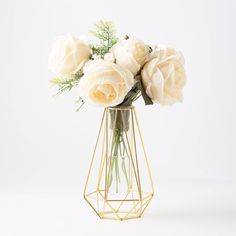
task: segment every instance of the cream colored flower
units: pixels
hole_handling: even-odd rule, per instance
[[[134,39],[126,39],[128,40],[123,40],[114,45],[111,50],[111,51],[112,52],[105,56],[105,60],[113,61],[117,62],[115,63],[120,66],[129,70],[134,75],[138,74],[137,73],[144,64],[149,58],[150,53],[150,49],[149,46],[145,45],[142,41]]]
[[[54,44],[51,52],[49,58],[48,65],[49,69],[55,73],[56,75],[64,77],[70,77],[70,75],[74,74],[80,70],[89,59],[91,54],[91,50],[89,46],[83,41],[73,36],[69,35],[64,35],[66,36],[59,36]]]
[[[85,66],[83,71],[85,75],[81,79],[79,85],[80,94],[83,99],[92,103],[95,104],[106,107],[109,106],[114,106],[120,104],[124,99],[126,95],[132,87],[134,83],[133,75],[128,71],[113,63],[100,59],[96,59],[98,60],[89,61]]]
[[[142,75],[142,81],[145,88],[147,94],[153,101],[162,105],[171,105],[176,102],[180,102],[183,100],[182,91],[186,81],[184,66],[184,59],[182,54],[174,48],[162,46],[157,46],[154,50],[152,54],[153,58],[147,63],[145,65],[141,73]]]

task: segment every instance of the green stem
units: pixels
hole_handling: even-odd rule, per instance
[[[121,180],[120,172],[119,167],[119,158],[121,158],[121,166],[122,172],[125,178],[127,185],[127,190],[129,186],[129,179],[125,163],[125,156],[129,158],[129,157],[126,145],[124,140],[123,133],[119,129],[115,129],[113,132],[112,144],[111,149],[111,153],[109,165],[108,174],[108,184],[109,188],[111,187],[113,180],[113,174],[115,174],[116,184],[116,193],[118,193],[119,188],[119,184]]]
[[[125,164],[125,156],[124,158],[125,151],[125,147],[123,141],[122,143],[122,139],[120,139],[120,140],[123,145],[123,150],[122,149],[121,150],[121,145],[120,148],[120,154],[122,157],[122,164],[121,166],[126,180],[127,186],[127,188],[128,190],[129,182],[128,176]],[[123,132],[121,135],[122,138],[123,134]],[[123,151],[123,153],[123,154],[122,156],[122,152]]]

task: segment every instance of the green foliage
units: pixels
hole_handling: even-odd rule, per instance
[[[94,54],[99,56],[104,59],[104,55],[109,52],[109,51],[113,45],[117,43],[118,39],[115,34],[116,32],[114,25],[109,21],[99,21],[98,23],[94,25],[94,30],[91,31],[92,34],[97,38],[98,38],[100,43],[97,45],[91,45],[91,46],[93,53]]]
[[[145,105],[152,105],[153,103],[149,96],[147,95],[144,87],[143,86],[140,76],[137,76],[136,78],[136,82],[132,88],[128,93],[121,104],[117,105],[118,106],[129,106],[141,96],[142,96],[143,99],[145,103]]]
[[[71,78],[67,79],[60,77],[56,77],[50,80],[49,82],[53,84],[58,86],[58,93],[56,94],[60,94],[64,92],[65,91],[70,91],[73,87],[77,86],[80,80],[83,75],[83,73],[81,72],[76,73],[78,74],[72,75],[71,74]]]

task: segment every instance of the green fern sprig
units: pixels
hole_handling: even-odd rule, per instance
[[[118,39],[115,34],[116,32],[115,28],[112,22],[108,21],[99,21],[98,23],[94,25],[94,30],[91,31],[91,32],[95,37],[99,39],[100,43],[97,45],[91,45],[91,46],[93,53],[93,54],[97,55],[102,58],[104,58],[104,55],[109,52],[112,46],[117,43]]]
[[[80,80],[83,75],[83,73],[79,72],[71,76],[71,78],[67,79],[60,77],[56,77],[50,80],[49,82],[53,84],[58,86],[58,91],[57,95],[58,95],[66,91],[70,91],[73,87],[77,86]]]

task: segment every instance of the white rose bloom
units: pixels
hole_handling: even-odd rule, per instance
[[[127,94],[131,89],[134,83],[133,75],[127,70],[111,62],[106,61],[101,59],[96,59],[98,60],[89,61],[85,66],[83,71],[85,75],[81,79],[79,85],[80,94],[83,99],[92,103],[105,107],[110,106],[114,106],[120,104],[124,99]]]
[[[105,55],[105,60],[115,60],[116,64],[129,70],[134,75],[138,74],[137,73],[144,64],[149,58],[150,54],[150,50],[149,46],[145,45],[142,41],[134,39],[126,39],[128,40],[123,40],[114,45],[111,50],[111,53],[106,56]]]
[[[147,63],[145,65],[141,73],[142,75],[142,81],[145,88],[147,94],[153,101],[162,105],[171,105],[176,102],[180,102],[183,100],[182,91],[186,81],[186,77],[184,67],[184,60],[183,56],[180,52],[173,48],[162,46],[157,46],[152,54],[153,58]]]
[[[91,54],[91,50],[89,46],[83,41],[73,36],[69,35],[64,35],[66,36],[59,36],[54,44],[51,52],[49,58],[48,65],[49,69],[57,75],[59,76],[66,77],[70,77],[70,75],[74,74],[80,70],[89,59]]]

